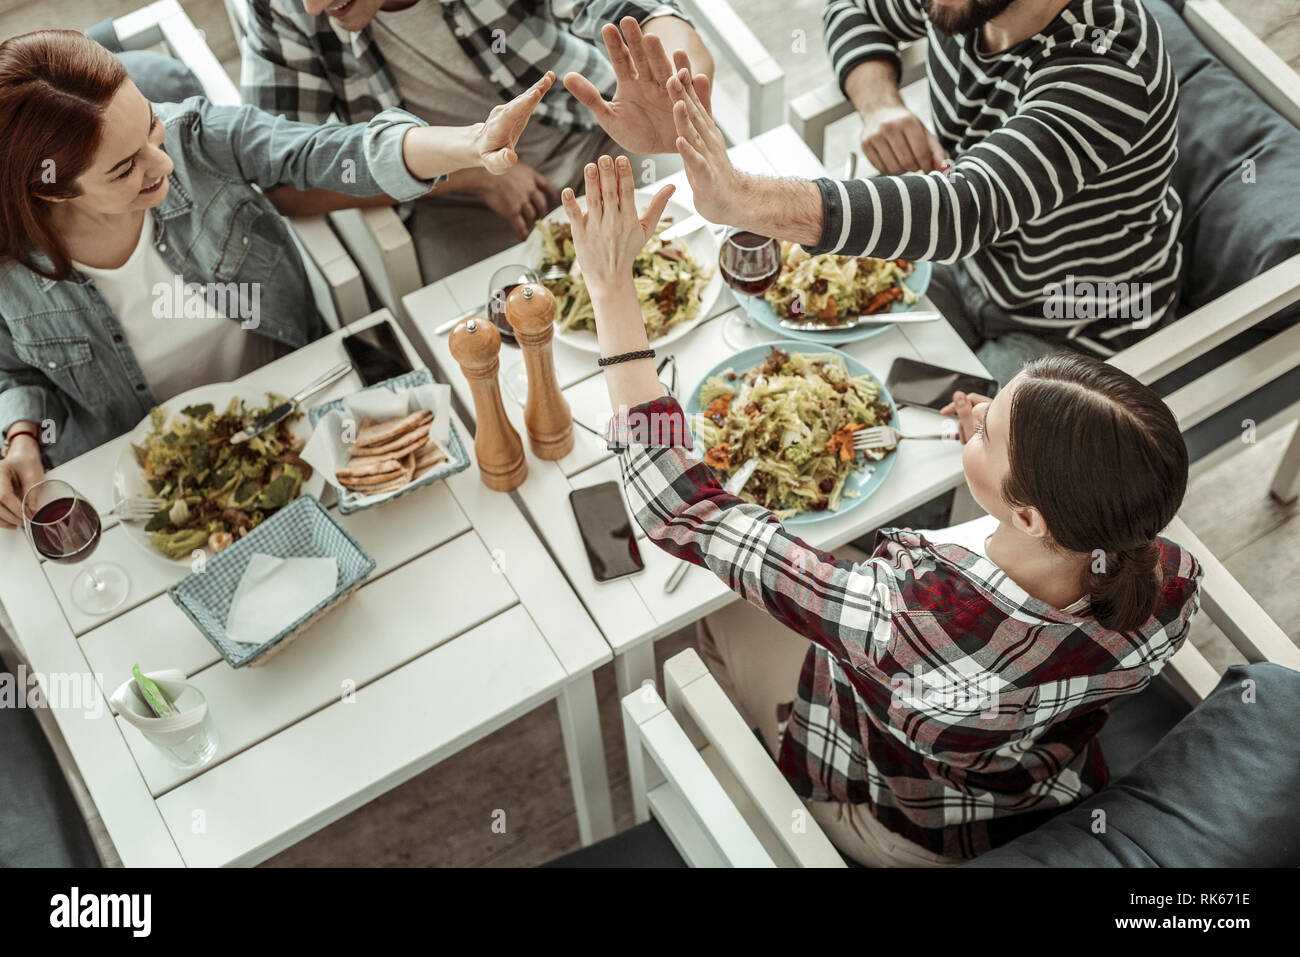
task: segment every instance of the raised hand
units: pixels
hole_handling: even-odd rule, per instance
[[[665,185],[654,197],[644,215],[639,214],[636,200],[634,178],[629,160],[624,155],[614,161],[607,154],[585,168],[586,212],[581,209],[571,188],[562,192],[562,202],[571,225],[576,257],[583,275],[594,296],[601,290],[623,282],[631,287],[633,264],[637,255],[652,235],[675,187]]]
[[[708,111],[709,81],[700,74],[692,78],[686,69],[678,70],[668,81],[667,89],[673,101],[673,116],[677,135],[674,145],[682,157],[688,180],[692,188],[696,211],[713,223],[736,225],[741,179],[727,154],[725,139]]]
[[[672,110],[672,102],[664,86],[675,69],[691,70],[690,59],[683,50],[675,51],[671,62],[659,37],[644,34],[635,18],[628,16],[619,23],[623,34],[612,23],[603,26],[602,35],[618,81],[613,100],[606,101],[588,79],[572,71],[564,77],[565,88],[592,112],[600,126],[623,148],[634,153],[657,153],[674,151],[675,131]]]
[[[555,74],[549,70],[537,83],[507,103],[494,107],[490,112],[486,121],[478,125],[473,137],[473,147],[483,168],[495,175],[502,175],[518,161],[515,147],[536,106],[555,81]]]

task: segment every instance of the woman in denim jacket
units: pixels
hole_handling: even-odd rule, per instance
[[[0,525],[20,526],[22,493],[44,475],[42,456],[56,465],[128,431],[162,400],[206,381],[232,378],[280,352],[300,347],[325,331],[286,225],[260,191],[282,184],[369,196],[385,193],[400,201],[418,199],[453,170],[479,166],[500,175],[518,160],[513,148],[533,109],[555,79],[550,72],[525,94],[493,110],[485,122],[468,127],[429,127],[404,110],[388,109],[364,124],[297,124],[251,107],[219,107],[198,96],[177,104],[151,104],[141,95],[116,57],[78,32],[48,29],[0,43],[0,273],[0,433],[6,444],[0,467]]]

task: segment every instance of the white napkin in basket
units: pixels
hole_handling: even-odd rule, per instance
[[[226,632],[232,640],[245,644],[261,644],[276,636],[333,593],[337,587],[339,572],[337,559],[333,557],[295,557],[283,558],[261,553],[254,553],[236,589],[226,620]]]

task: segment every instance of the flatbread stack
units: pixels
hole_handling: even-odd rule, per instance
[[[349,449],[350,459],[347,466],[335,473],[339,485],[363,495],[376,495],[398,490],[422,476],[447,457],[429,434],[434,415],[432,411],[422,410],[406,416],[377,422],[369,418],[364,419],[355,442]]]

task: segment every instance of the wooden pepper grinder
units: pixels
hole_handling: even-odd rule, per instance
[[[488,488],[498,491],[509,491],[521,485],[527,476],[527,465],[520,437],[509,421],[502,400],[498,375],[501,340],[499,332],[492,323],[482,318],[472,317],[458,324],[450,333],[449,348],[470,385],[477,418],[475,452],[482,480]]]
[[[538,282],[516,286],[506,298],[505,313],[523,352],[528,384],[525,412],[525,423],[533,453],[541,460],[559,460],[574,448],[573,422],[569,404],[562,394],[556,376],[552,348],[556,303],[550,291]]]

